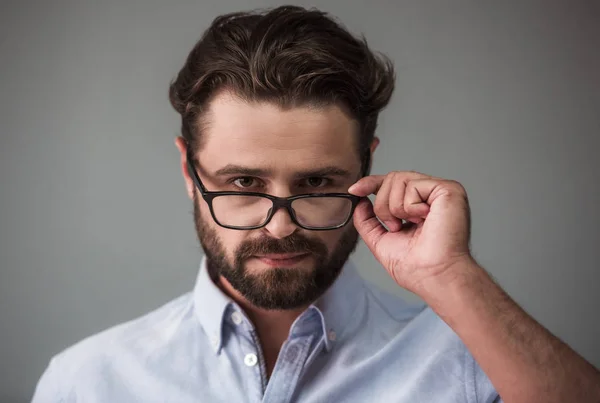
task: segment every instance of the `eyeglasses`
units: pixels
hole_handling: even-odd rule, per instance
[[[281,208],[286,209],[293,222],[300,227],[309,230],[332,230],[340,228],[348,224],[361,197],[345,193],[321,193],[305,194],[282,198],[263,193],[234,191],[208,191],[203,184],[192,162],[192,157],[188,148],[187,157],[187,163],[190,174],[202,196],[209,206],[212,217],[217,224],[225,228],[239,230],[249,230],[261,228],[268,224],[276,212]]]

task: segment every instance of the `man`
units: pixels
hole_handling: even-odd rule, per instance
[[[292,402],[600,402],[600,375],[596,369],[527,315],[495,284],[469,253],[469,203],[464,188],[457,182],[413,172],[393,172],[386,175],[369,175],[371,160],[380,140],[374,136],[378,114],[388,103],[395,83],[392,65],[321,12],[283,6],[269,12],[232,14],[217,18],[193,50],[170,89],[171,102],[182,118],[182,136],[176,139],[188,195],[192,199],[196,229],[205,254],[194,290],[145,316],[86,339],[53,358],[35,391],[34,402]],[[348,259],[360,236],[396,284],[422,297],[427,306],[409,304],[362,281]],[[374,205],[366,196],[376,194]]]

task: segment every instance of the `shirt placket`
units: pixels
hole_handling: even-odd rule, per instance
[[[241,349],[239,358],[243,363],[243,370],[246,387],[246,401],[251,402],[285,403],[290,401],[294,395],[308,357],[314,352],[315,347],[320,346],[323,338],[319,317],[314,311],[305,312],[304,316],[293,327],[290,332],[290,336],[282,346],[270,379],[267,375],[266,364],[259,339],[255,329],[239,308],[233,306],[228,319],[234,326],[234,330],[238,335]]]
[[[230,321],[233,323],[235,332],[238,333],[241,351],[241,355],[240,359],[243,363],[243,368],[244,378],[247,380],[246,385],[246,396],[248,402],[261,402],[265,391],[267,382],[266,369],[266,365],[260,343],[257,335],[251,324],[239,310],[234,308],[230,316]]]
[[[283,345],[280,351],[277,362],[270,379],[262,401],[265,403],[284,403],[289,402],[294,395],[295,390],[297,386],[306,360],[311,350],[311,345],[313,344],[314,336],[309,334],[309,336],[297,337],[287,340]]]

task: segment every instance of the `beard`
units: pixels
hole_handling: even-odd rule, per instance
[[[309,305],[325,293],[338,277],[350,255],[356,248],[359,236],[354,227],[350,223],[333,251],[329,255],[327,246],[321,241],[295,232],[283,239],[277,239],[266,236],[260,238],[244,240],[234,251],[233,264],[228,261],[225,249],[218,237],[217,232],[202,218],[196,190],[194,193],[194,220],[198,238],[205,254],[208,272],[212,280],[217,284],[221,276],[250,303],[259,308],[270,310],[289,310]],[[270,268],[260,273],[250,273],[245,266],[247,260],[257,255],[276,254],[286,253],[309,253],[315,265],[311,270],[292,267]]]

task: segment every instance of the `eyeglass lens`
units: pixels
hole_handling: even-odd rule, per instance
[[[215,217],[220,224],[232,227],[248,227],[259,226],[265,223],[274,203],[268,198],[257,196],[235,195],[222,195],[214,198],[212,204]],[[307,197],[294,200],[291,205],[297,220],[302,226],[317,228],[335,227],[346,222],[351,214],[352,203],[350,199],[339,197]]]

